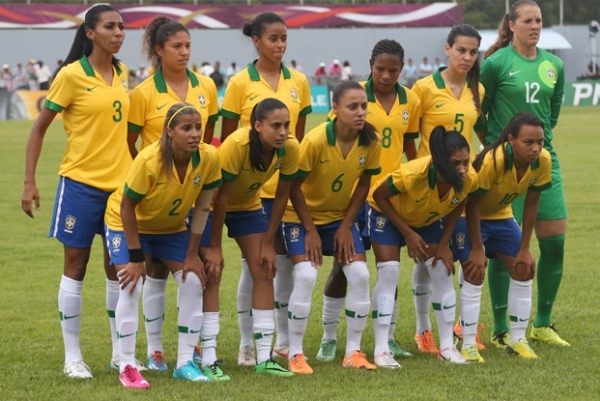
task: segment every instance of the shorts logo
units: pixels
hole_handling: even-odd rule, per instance
[[[452,198],[451,203],[454,206],[458,205],[460,202],[459,200],[456,196]]]
[[[382,230],[384,227],[386,223],[387,218],[384,216],[376,216],[376,227],[378,230]]]
[[[118,250],[120,246],[122,241],[122,237],[119,235],[115,235],[112,239],[112,246],[114,250]]]
[[[65,220],[65,231],[71,233],[74,228],[76,223],[76,219],[74,216],[70,215],[68,215]]]
[[[297,242],[300,232],[299,226],[294,225],[290,227],[290,233],[291,241],[293,242]]]
[[[282,162],[278,162],[275,166],[275,170],[279,170],[281,168],[282,164]]]
[[[201,180],[200,175],[200,173],[196,173],[196,175],[195,175],[193,180],[194,184],[194,187],[197,187],[199,184]]]
[[[402,116],[404,121],[408,121],[409,117],[409,113],[407,111],[403,111]]]
[[[298,97],[298,91],[296,89],[292,89],[290,90],[290,94],[292,98],[292,99],[296,100]]]
[[[201,106],[205,106],[206,104],[206,99],[204,95],[205,94],[200,94],[198,97],[199,102]]]
[[[456,235],[456,242],[457,248],[462,249],[464,249],[466,235],[462,232],[458,232]]]
[[[365,163],[367,158],[366,155],[361,155],[359,158],[359,168],[362,168],[363,167]]]

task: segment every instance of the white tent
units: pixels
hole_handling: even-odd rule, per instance
[[[565,49],[572,49],[572,45],[567,40],[564,36],[550,28],[541,29],[540,39],[538,43],[538,47],[548,50]],[[483,52],[487,50],[497,39],[497,30],[480,30],[479,32],[482,38],[479,50]]]

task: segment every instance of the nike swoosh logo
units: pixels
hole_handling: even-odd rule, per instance
[[[507,308],[508,306],[507,304],[503,305],[497,305],[496,303],[495,308],[496,310],[503,309],[503,308]]]
[[[328,159],[326,160],[319,160],[320,164],[323,164],[329,162],[331,161]]]
[[[163,185],[167,182],[157,182],[156,186],[157,184],[157,186],[162,185]]]
[[[119,333],[118,336],[118,338],[124,338],[129,337],[134,335],[136,333],[132,333],[124,335],[123,335]]]
[[[444,305],[443,308],[445,310],[447,310],[455,307],[457,305],[455,304],[448,306]]]
[[[290,304],[288,303],[281,303],[280,306],[282,308],[286,307]]]
[[[382,317],[391,316],[391,314],[384,314],[380,313],[379,312],[378,317]]]
[[[256,95],[255,96],[251,96],[250,95],[249,100],[252,101],[258,97],[260,95]]]
[[[203,342],[208,341],[214,339],[212,338],[201,338],[202,343]]]
[[[498,181],[493,183],[495,183],[495,185],[500,185],[504,182],[502,181]]]
[[[521,71],[519,70],[515,71],[513,71],[509,72],[509,76],[513,76],[519,73]]]
[[[339,323],[337,322],[323,322],[323,325],[329,325]]]
[[[427,292],[419,293],[421,292],[415,292],[415,295],[418,296],[431,294],[431,291]]]
[[[361,319],[361,318],[365,318],[369,315],[368,314],[362,315],[358,314],[357,313],[356,318]]]
[[[292,315],[292,320],[304,320],[308,318],[306,317],[299,317],[295,315]]]
[[[200,332],[201,330],[199,329],[197,330],[190,330],[189,333],[191,334],[195,334]]]
[[[440,103],[442,104],[436,104],[435,107],[438,108],[443,107],[441,106],[445,105],[445,103]]]
[[[463,326],[465,327],[469,327],[477,324],[477,322],[473,323],[464,323]]]
[[[157,106],[157,110],[160,110],[166,106],[168,104],[164,104],[160,106]]]
[[[76,314],[78,315],[67,316],[69,315],[63,315],[63,320],[66,320],[74,318],[80,316],[80,314]]]
[[[89,87],[88,86],[87,91],[91,91],[99,86],[92,86],[94,87]]]
[[[517,320],[520,322],[524,322],[529,320],[529,318],[522,319],[520,318]]]
[[[151,322],[156,321],[163,318],[162,317],[162,316],[152,319],[149,319],[145,318],[145,322]]]
[[[425,199],[425,198],[426,197],[415,200],[415,203],[418,203]]]

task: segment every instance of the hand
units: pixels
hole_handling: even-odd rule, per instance
[[[517,254],[515,258],[513,266],[510,267],[516,275],[518,280],[530,280],[534,278],[535,274],[536,265],[535,258],[528,249],[526,250],[520,250]]]
[[[118,272],[117,275],[121,289],[125,289],[130,282],[132,284],[130,289],[129,294],[133,293],[140,277],[144,278],[143,279],[142,283],[146,282],[145,281],[145,267],[143,262],[131,262],[126,265],[126,267]]]
[[[413,230],[412,233],[405,237],[407,249],[409,257],[413,258],[416,263],[423,263],[430,258],[426,250],[428,247],[427,243],[416,233]]]
[[[34,218],[34,215],[32,209],[32,203],[35,202],[35,207],[38,212],[40,209],[40,198],[38,190],[37,185],[32,183],[30,184],[25,184],[24,190],[22,196],[21,203],[22,201],[22,209],[29,217]]]
[[[454,264],[453,253],[449,246],[445,246],[439,243],[436,253],[432,262],[432,266],[435,266],[437,261],[440,260],[444,263],[448,271],[448,275],[452,275],[455,274],[455,268]]]
[[[339,263],[343,266],[348,264],[352,262],[356,252],[354,245],[354,240],[351,229],[345,228],[340,226],[336,232],[333,239],[333,250],[336,254]]]
[[[272,244],[267,244],[263,243],[260,250],[259,259],[259,264],[258,268],[260,269],[267,268],[267,278],[270,280],[274,278],[277,270],[276,265],[276,254],[274,248]]]
[[[319,268],[322,264],[322,245],[320,236],[316,230],[306,231],[305,238],[305,261],[310,261],[315,268]]]
[[[213,280],[217,283],[220,282],[222,271],[224,267],[224,261],[221,247],[212,246],[207,249],[206,254],[204,258],[204,262],[206,274],[208,281]]]
[[[196,274],[200,280],[202,284],[202,288],[204,289],[206,288],[207,276],[205,271],[205,267],[200,258],[197,254],[186,255],[183,265],[182,282],[186,282],[187,273],[192,272]]]
[[[465,280],[470,283],[476,285],[482,285],[485,275],[485,270],[487,263],[487,259],[484,250],[480,249],[481,250],[472,250],[467,260],[461,263]]]

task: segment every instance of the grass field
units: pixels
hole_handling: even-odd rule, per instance
[[[600,331],[600,310],[598,300],[600,273],[594,253],[600,231],[600,217],[597,204],[600,192],[600,142],[597,137],[600,124],[600,108],[568,108],[563,110],[555,135],[555,145],[562,164],[569,214],[565,270],[562,287],[552,315],[561,335],[573,344],[571,349],[532,344],[541,359],[531,362],[512,358],[489,345],[491,330],[487,329],[483,337],[488,349],[482,353],[487,362],[477,365],[453,366],[437,361],[433,355],[418,354],[412,339],[415,327],[410,281],[412,263],[404,252],[399,291],[400,311],[397,337],[415,356],[401,360],[402,370],[369,372],[343,370],[341,351],[334,362],[327,364],[315,360],[321,335],[320,319],[323,287],[329,268],[322,268],[313,299],[313,309],[305,342],[305,350],[315,371],[313,376],[284,379],[254,375],[253,369],[235,365],[239,340],[235,302],[240,254],[231,241],[224,241],[226,266],[221,289],[222,312],[219,357],[224,360],[223,367],[232,377],[232,382],[200,384],[177,382],[167,373],[150,372],[145,376],[153,386],[148,392],[125,390],[118,382],[118,375],[108,369],[111,350],[108,322],[105,309],[105,286],[99,238],[95,244],[85,283],[81,337],[83,356],[96,377],[89,381],[68,380],[63,373],[63,346],[57,309],[57,294],[62,268],[62,247],[55,239],[46,239],[57,181],[57,170],[66,143],[61,121],[53,124],[46,137],[37,175],[42,204],[34,220],[29,219],[20,208],[26,142],[32,122],[0,122],[0,146],[2,150],[0,184],[0,267],[2,275],[0,302],[0,400],[146,400],[185,400],[200,399],[223,400],[293,400],[392,399],[417,400],[600,400],[600,345],[596,337]],[[175,304],[176,284],[170,279],[164,342],[171,366],[175,362],[177,333]],[[481,321],[491,328],[492,323],[487,288],[484,292]],[[371,361],[374,341],[370,322],[363,337],[363,346]],[[145,337],[142,323],[138,337],[138,358],[145,360]],[[345,326],[342,322],[338,334],[341,344],[345,343]],[[309,128],[321,121],[325,116],[310,116]],[[374,273],[374,259],[371,253],[367,258]]]

